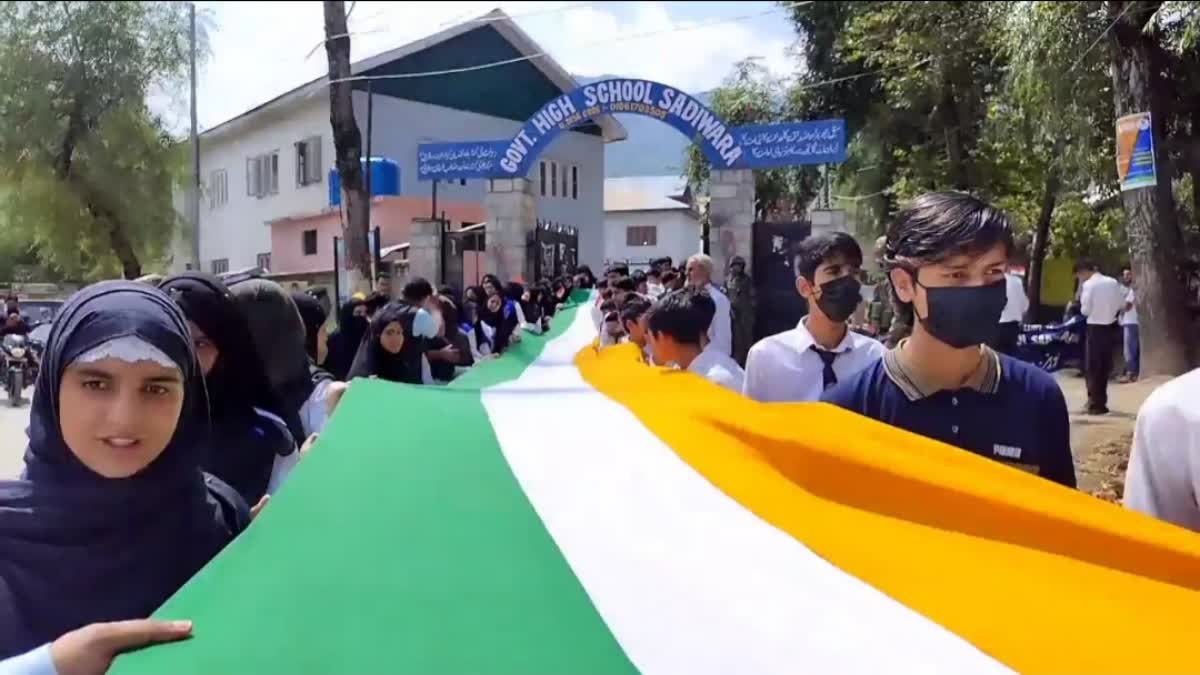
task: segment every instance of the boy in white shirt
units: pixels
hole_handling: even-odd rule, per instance
[[[882,356],[886,349],[881,342],[849,330],[847,321],[862,300],[860,283],[857,278],[862,265],[862,252],[857,242],[848,233],[836,232],[811,236],[801,243],[795,260],[796,290],[808,303],[809,313],[795,328],[763,339],[753,346],[748,354],[743,394],[761,402],[818,401],[823,391],[859,372]]]
[[[1195,431],[1200,425],[1200,409],[1194,404],[1200,396],[1200,368],[1176,378],[1162,385],[1147,398],[1138,413],[1125,485],[1124,503],[1126,507],[1198,532],[1200,528],[1200,437]]]
[[[744,373],[738,364],[724,351],[702,343],[716,311],[715,303],[705,288],[673,293],[665,297],[649,311],[647,319],[647,338],[656,364],[675,364],[678,368],[687,370],[738,393],[742,390]]]

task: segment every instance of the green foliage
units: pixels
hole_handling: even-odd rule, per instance
[[[735,64],[733,71],[712,94],[711,109],[730,126],[780,121],[787,118],[783,102],[784,84],[771,76],[765,67],[755,59],[747,59]],[[812,167],[789,167],[784,169],[754,170],[756,186],[756,210],[759,215],[791,207],[803,208],[815,195],[816,173]],[[700,186],[707,183],[711,167],[697,143],[692,143],[688,150],[684,174],[692,186]]]
[[[0,8],[0,120],[0,210],[0,239],[18,242],[36,251],[40,261],[75,278],[102,278],[127,273],[164,255],[180,222],[172,196],[185,165],[180,149],[144,102],[150,92],[178,93],[187,75],[189,20],[186,2],[2,2]]]

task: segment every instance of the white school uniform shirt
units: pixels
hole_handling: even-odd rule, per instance
[[[742,392],[745,373],[733,358],[728,355],[716,350],[710,344],[692,361],[686,370],[697,374],[712,382],[738,393]]]
[[[1097,272],[1082,285],[1080,294],[1081,310],[1089,325],[1110,325],[1116,323],[1118,316],[1124,307],[1125,297],[1120,285],[1115,279]]]
[[[732,355],[731,305],[726,295],[713,285],[709,284],[707,289],[714,302],[716,309],[713,319],[708,330],[709,346],[726,355]]]
[[[824,363],[812,347],[816,345],[814,338],[807,329],[805,316],[796,328],[764,338],[750,349],[747,359],[743,394],[760,402],[799,402],[819,400],[823,392],[823,377]],[[881,357],[886,351],[886,346],[874,339],[849,330],[833,351],[839,354],[832,364],[839,383],[846,381]]]
[[[1125,485],[1124,503],[1126,507],[1195,531],[1200,531],[1200,408],[1195,403],[1200,396],[1200,368],[1163,384],[1146,399],[1138,413]]]
[[[1017,274],[1006,273],[1006,289],[1007,301],[1005,307],[1000,316],[999,323],[1010,323],[1015,322],[1020,323],[1029,307],[1029,302],[1024,289],[1022,279]]]
[[[287,455],[276,455],[274,461],[267,488],[267,495],[274,495],[284,482],[291,471],[298,463],[300,459],[300,454],[297,448]],[[255,412],[261,417],[275,424],[286,437],[291,438],[292,435],[283,419],[265,410],[254,408]],[[310,434],[319,432],[311,432],[305,431]]]
[[[1125,302],[1130,304],[1130,308],[1126,310],[1122,313],[1120,321],[1121,325],[1138,325],[1138,315],[1135,300],[1135,292],[1133,288],[1128,288],[1125,297]]]

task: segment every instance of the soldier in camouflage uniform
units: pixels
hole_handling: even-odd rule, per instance
[[[746,262],[741,256],[734,256],[730,261],[725,290],[726,294],[730,301],[732,314],[733,355],[738,364],[744,366],[748,352],[753,343],[754,333],[755,304],[752,278],[745,272]]]
[[[876,240],[875,255],[881,269],[872,280],[875,285],[873,298],[868,308],[868,321],[876,333],[877,338],[890,348],[895,347],[898,342],[911,333],[911,326],[906,323],[901,315],[895,312],[893,306],[893,295],[888,273],[884,269],[886,237],[880,237]]]

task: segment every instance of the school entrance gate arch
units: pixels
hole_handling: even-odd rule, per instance
[[[421,144],[418,148],[418,180],[488,179],[485,207],[488,211],[487,231],[488,255],[494,270],[503,278],[522,277],[532,282],[533,271],[526,247],[529,233],[535,229],[538,218],[531,182],[526,178],[536,161],[560,133],[607,115],[634,114],[656,118],[698,143],[713,169],[709,193],[710,236],[717,244],[711,247],[715,273],[723,275],[729,259],[736,254],[750,259],[755,196],[752,170],[798,165],[840,163],[846,158],[846,131],[843,119],[736,126],[729,126],[704,103],[680,89],[649,80],[616,78],[584,85],[548,101],[508,139]]]

